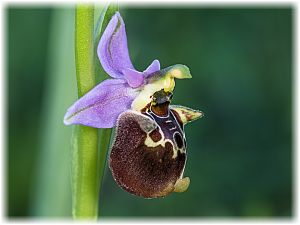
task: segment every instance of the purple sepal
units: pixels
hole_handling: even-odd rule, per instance
[[[110,128],[115,126],[117,118],[121,113],[129,109],[130,109],[132,101],[133,101],[137,94],[128,85],[125,80],[121,79],[109,79],[102,82],[96,86],[90,91],[78,100],[68,109],[66,114],[64,118],[64,122],[66,125],[75,124],[79,124],[92,127],[99,128]]]
[[[122,70],[127,69],[134,69],[128,51],[127,40],[124,21],[118,11],[112,18],[108,24],[100,40],[97,51],[101,64],[103,68],[111,77],[116,78],[123,78]]]
[[[160,70],[160,64],[158,60],[154,60],[151,64],[145,71],[141,72],[137,71],[132,64],[128,51],[126,31],[124,22],[119,12],[115,12],[117,13],[112,17],[105,30],[100,40],[97,51],[99,59],[103,68],[111,77],[116,78],[125,79],[131,87],[136,88],[144,84],[144,78],[149,76],[155,72]]]

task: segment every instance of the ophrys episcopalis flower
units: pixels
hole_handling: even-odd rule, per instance
[[[175,78],[180,79],[192,78],[190,72],[186,66],[179,64],[162,69],[158,60],[154,60],[147,69],[142,72],[137,71],[132,64],[128,52],[125,25],[120,14],[116,13],[111,19],[100,40],[97,53],[103,68],[113,79],[107,79],[99,84],[72,105],[68,110],[64,119],[65,124],[79,124],[99,128],[107,128],[116,127],[116,132],[110,155],[109,165],[116,182],[124,189],[131,193],[148,198],[161,197],[173,192],[183,192],[188,188],[190,181],[188,177],[183,177],[186,160],[186,139],[184,129],[185,124],[202,116],[202,112],[181,106],[170,105],[175,85]]]

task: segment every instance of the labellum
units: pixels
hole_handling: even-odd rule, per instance
[[[118,117],[116,129],[116,135],[110,155],[110,167],[115,180],[125,190],[133,194],[147,198],[163,197],[172,192],[183,192],[188,188],[190,181],[188,177],[183,178],[183,174],[185,166],[187,155],[186,151],[187,147],[184,129],[185,124],[202,116],[202,113],[182,106],[169,106],[172,96],[172,92],[166,92],[163,89],[154,93],[151,102],[139,112],[134,110],[128,110],[124,112]]]

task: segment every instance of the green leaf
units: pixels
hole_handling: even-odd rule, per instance
[[[51,25],[48,49],[44,49],[48,52],[47,67],[47,80],[44,93],[42,113],[42,117],[40,122],[42,135],[39,156],[37,161],[36,178],[32,186],[30,214],[39,217],[71,217],[71,190],[70,167],[70,142],[72,129],[63,125],[63,117],[67,109],[76,98],[76,87],[74,55],[74,9],[55,9],[52,14],[51,21]]]

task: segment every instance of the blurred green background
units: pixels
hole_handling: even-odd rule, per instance
[[[118,187],[107,168],[100,200],[100,215],[108,217],[133,217],[137,216],[160,217],[287,217],[293,216],[292,111],[293,11],[292,7],[254,7],[250,8],[224,7],[213,8],[197,6],[192,8],[166,7],[139,8],[120,5],[121,11],[126,24],[130,53],[136,69],[143,70],[154,59],[159,59],[163,68],[178,63],[186,64],[191,70],[194,79],[177,81],[173,104],[180,104],[204,111],[205,117],[187,126],[186,131],[188,143],[188,159],[185,174],[191,178],[191,184],[187,192],[180,194],[172,194],[163,199],[146,200],[129,194]],[[49,8],[33,6],[27,7],[8,5],[6,9],[6,40],[8,91],[8,108],[7,185],[6,189],[7,217],[71,217],[70,200],[70,137],[72,128],[64,126],[62,122],[65,111],[76,98],[76,89],[74,63],[74,9],[58,7]]]

